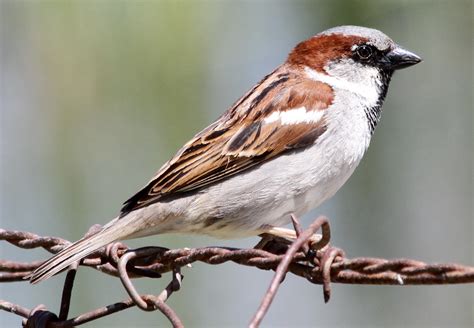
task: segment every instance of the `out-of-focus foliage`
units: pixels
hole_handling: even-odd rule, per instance
[[[378,28],[423,57],[424,63],[395,74],[384,109],[382,120],[367,155],[349,183],[330,201],[312,214],[324,213],[332,219],[333,243],[345,249],[352,256],[409,257],[430,261],[473,263],[473,171],[472,68],[473,62],[472,1],[98,1],[2,1],[0,9],[1,46],[0,161],[0,227],[78,239],[93,223],[104,223],[115,215],[126,198],[134,193],[186,140],[220,114],[247,89],[284,60],[289,50],[298,42],[328,27],[344,24],[355,24]],[[467,326],[473,325],[473,287],[455,286],[407,288],[354,286],[335,286],[331,303],[323,305],[320,288],[288,276],[264,323],[268,326]],[[183,289],[169,301],[188,326],[244,326],[255,310],[271,278],[271,273],[228,264],[219,266],[198,265],[186,271]],[[126,297],[118,281],[81,268],[72,306],[79,313]],[[2,297],[29,307],[45,302],[51,310],[58,306],[62,279],[58,277],[38,286],[0,285]],[[214,244],[250,247],[257,239],[222,241],[192,236],[162,236],[131,242],[135,245],[159,244],[170,248]],[[91,326],[153,326],[167,324],[159,314],[134,310],[95,322]],[[1,244],[1,258],[23,259],[46,258],[45,252],[22,252]],[[138,284],[143,291],[156,292],[166,282],[146,280]],[[18,318],[2,312],[0,318],[2,327],[18,325]]]

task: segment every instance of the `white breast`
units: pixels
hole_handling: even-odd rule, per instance
[[[266,226],[280,226],[290,222],[290,213],[301,215],[314,208],[333,195],[348,179],[360,161],[370,141],[370,134],[362,103],[349,105],[343,100],[350,91],[335,89],[335,103],[328,110],[326,119],[328,123],[326,132],[309,148],[277,157],[259,167],[230,178],[203,191],[192,201],[187,216],[188,232],[206,233],[215,236],[225,238],[258,234]],[[205,221],[215,217],[215,224],[207,225]]]

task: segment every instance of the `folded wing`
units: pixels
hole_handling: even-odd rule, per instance
[[[199,133],[189,142],[168,162],[164,165],[144,188],[124,203],[122,215],[155,202],[168,195],[196,190],[262,164],[272,158],[293,150],[302,149],[311,145],[326,131],[325,112],[333,100],[333,92],[330,86],[323,83],[299,78],[292,76],[280,68],[266,77],[227,111],[215,122]]]

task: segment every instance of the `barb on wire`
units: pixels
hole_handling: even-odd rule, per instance
[[[167,250],[160,247],[145,247],[139,249],[126,252],[120,259],[118,265],[118,269],[121,281],[127,292],[132,299],[139,308],[145,311],[153,311],[158,309],[167,317],[174,327],[184,327],[181,321],[175,312],[169,306],[165,304],[166,301],[173,292],[179,290],[181,286],[182,276],[179,268],[173,268],[173,279],[163,291],[158,296],[148,295],[143,296],[138,293],[131,281],[127,271],[127,265],[129,261],[138,258],[153,255],[158,251]]]
[[[280,237],[264,235],[256,248],[242,249],[223,247],[209,247],[189,249],[168,249],[161,247],[145,247],[129,251],[125,244],[117,242],[100,249],[81,261],[70,266],[64,283],[59,316],[47,310],[44,305],[39,305],[32,310],[0,299],[0,309],[13,313],[25,318],[23,325],[27,327],[67,327],[76,326],[136,306],[147,311],[160,310],[175,328],[184,326],[176,313],[165,303],[172,293],[180,290],[182,278],[180,268],[197,261],[215,265],[231,261],[238,264],[265,270],[275,270],[275,274],[259,308],[252,319],[250,327],[258,327],[269,308],[281,282],[288,272],[306,279],[311,283],[323,285],[324,301],[330,300],[330,283],[394,285],[417,285],[474,283],[474,268],[457,264],[427,264],[423,262],[406,259],[389,260],[374,258],[362,258],[348,259],[342,250],[329,245],[330,231],[328,220],[323,217],[318,218],[304,231],[296,218],[292,217],[295,231],[285,231]],[[120,278],[130,298],[68,319],[71,295],[77,268],[79,264],[97,269],[101,272]],[[28,232],[0,230],[0,239],[8,242],[18,247],[28,249],[41,247],[52,253],[57,253],[71,243],[66,240],[54,237],[42,237]],[[21,281],[40,265],[39,261],[25,263],[0,259],[0,282],[8,282]],[[158,295],[140,295],[129,278],[143,277],[159,278],[166,272],[172,272],[171,283]],[[321,237],[314,234],[319,228],[322,232]],[[288,239],[281,236],[295,236],[296,232],[296,239]],[[90,231],[97,229],[95,225]]]
[[[301,227],[296,217],[292,216],[292,220],[295,227],[297,238],[288,249],[286,253],[277,268],[275,274],[265,295],[260,305],[249,326],[251,328],[255,328],[259,326],[272,302],[282,280],[287,271],[289,266],[295,255],[308,240],[311,236],[315,234],[318,229],[324,225],[329,226],[328,219],[325,217],[321,217],[315,220],[306,231],[301,231]],[[328,244],[320,243],[315,250],[318,251]],[[329,240],[323,235],[322,240],[329,242]],[[306,250],[310,249],[306,244]]]

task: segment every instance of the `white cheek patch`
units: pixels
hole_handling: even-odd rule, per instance
[[[282,125],[287,125],[303,123],[315,123],[321,120],[324,113],[325,112],[321,110],[317,110],[307,111],[305,107],[299,107],[301,108],[290,109],[292,110],[273,112],[271,115],[264,119],[264,123],[271,123],[275,122],[279,120]]]
[[[328,69],[329,73],[333,73],[334,75],[323,74],[308,67],[305,67],[305,71],[308,77],[313,80],[322,82],[327,84],[334,88],[343,89],[358,95],[366,99],[368,106],[374,106],[378,103],[379,97],[379,85],[380,83],[378,73],[375,69],[366,68],[363,70],[358,70],[362,72],[356,76],[341,77],[343,74],[334,68]],[[343,72],[350,72],[355,68],[348,66],[343,68]],[[351,81],[350,78],[351,78],[358,82]],[[343,66],[340,63],[339,66]]]

